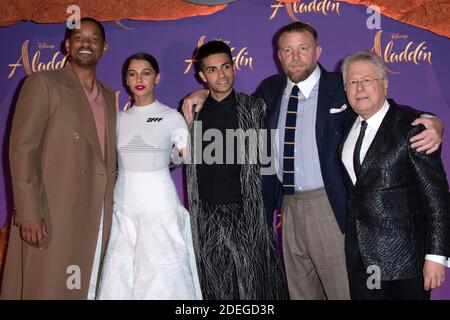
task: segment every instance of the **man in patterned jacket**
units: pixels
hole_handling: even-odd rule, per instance
[[[397,105],[394,100],[386,98],[388,82],[382,59],[374,53],[362,51],[348,56],[342,64],[344,85],[349,103],[356,114],[346,122],[347,133],[339,149],[339,154],[343,164],[344,181],[348,190],[348,204],[347,231],[345,237],[345,249],[351,299],[427,299],[426,290],[440,287],[444,281],[446,257],[450,255],[450,197],[446,176],[440,156],[440,151],[428,155],[410,148],[409,139],[423,130],[423,126],[411,127],[410,123],[420,114],[415,110],[406,106]]]
[[[258,149],[257,138],[264,125],[265,103],[261,100],[233,90],[235,73],[230,48],[222,41],[211,41],[199,48],[196,58],[198,63],[199,75],[209,88],[210,93],[201,112],[196,115],[196,119],[191,126],[190,161],[187,168],[189,205],[192,216],[192,229],[203,296],[206,300],[255,299],[284,299],[288,297],[282,269],[277,255],[275,238],[272,230],[267,228],[261,190],[260,163],[256,161]]]

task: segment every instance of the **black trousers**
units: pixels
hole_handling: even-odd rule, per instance
[[[357,241],[356,232],[353,224],[349,223],[346,235],[345,247],[347,268],[349,282],[350,294],[352,300],[425,300],[429,299],[429,293],[424,288],[424,279],[421,273],[418,277],[409,279],[386,281],[380,281],[379,289],[375,288],[370,289],[368,283],[372,285],[372,280],[368,278],[374,274],[367,271],[363,264]]]

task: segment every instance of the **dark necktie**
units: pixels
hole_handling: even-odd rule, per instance
[[[357,176],[361,166],[360,158],[360,154],[361,148],[367,125],[367,122],[363,120],[361,123],[361,127],[359,135],[356,143],[355,146],[353,157],[353,162],[355,174]]]
[[[295,143],[295,133],[297,114],[298,101],[298,97],[299,87],[295,84],[292,89],[291,94],[288,105],[286,116],[284,139],[283,167],[283,194],[288,195],[295,193],[295,181],[294,174],[295,170],[294,165],[295,153],[294,155]]]

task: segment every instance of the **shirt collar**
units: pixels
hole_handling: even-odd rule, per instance
[[[317,64],[315,69],[314,70],[308,78],[298,83],[296,83],[292,82],[292,80],[288,78],[287,88],[289,93],[292,91],[292,86],[297,85],[302,93],[308,99],[311,93],[311,92],[316,84],[319,80],[321,73],[321,71],[319,65]]]
[[[366,121],[368,125],[368,127],[378,130],[385,116],[388,111],[390,106],[387,100],[385,100],[383,106],[373,115],[368,119]],[[364,120],[361,116],[359,116],[358,115],[359,123]]]
[[[204,104],[205,109],[211,109],[221,107],[231,106],[235,104],[235,93],[234,88],[232,91],[227,97],[220,101],[215,100],[211,95],[208,95]]]

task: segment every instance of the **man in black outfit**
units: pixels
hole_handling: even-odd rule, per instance
[[[196,158],[187,166],[189,207],[191,214],[193,237],[203,297],[208,300],[251,299],[286,299],[288,296],[282,269],[278,259],[274,231],[266,225],[261,189],[260,162],[254,161],[257,150],[258,141],[254,139],[264,127],[265,103],[261,100],[233,90],[234,80],[234,71],[230,47],[221,41],[211,41],[199,48],[196,58],[199,64],[200,76],[209,88],[210,92],[203,109],[197,116],[191,128],[190,154]],[[197,158],[199,150],[202,158]]]
[[[410,123],[421,114],[407,106],[397,105],[395,101],[386,98],[388,83],[383,62],[375,53],[362,51],[348,56],[341,65],[348,102],[356,113],[346,124],[347,133],[339,149],[339,154],[342,161],[344,178],[348,191],[348,211],[345,247],[351,299],[427,299],[427,290],[440,287],[444,281],[446,257],[450,255],[450,197],[447,181],[439,151],[428,155],[411,149],[409,139],[423,130],[423,126],[411,127]]]

